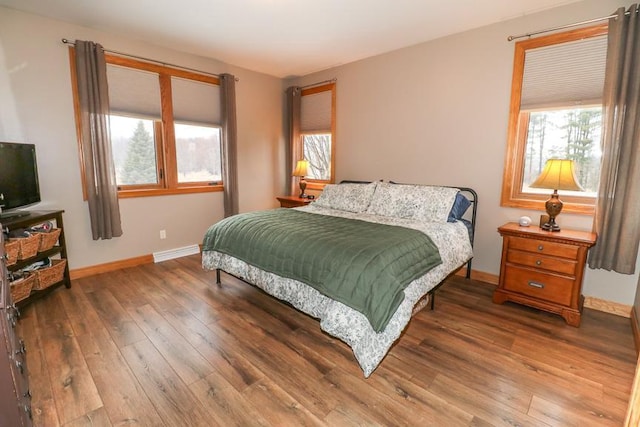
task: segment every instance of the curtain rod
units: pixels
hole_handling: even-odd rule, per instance
[[[513,36],[508,36],[507,40],[512,41],[516,39],[522,38],[554,31],[574,27],[584,25],[591,23],[602,21],[617,17],[617,15],[609,15],[609,16],[597,18],[556,27],[546,29],[524,34]]]
[[[320,82],[318,82],[304,86],[300,87],[301,90],[313,87],[322,85],[328,83],[334,83],[338,80],[336,78],[332,78],[332,79],[325,80]]]
[[[188,71],[196,72],[202,74],[210,75],[219,78],[221,75],[209,72],[195,69],[174,64],[164,62],[152,59],[120,52],[106,49],[103,48],[103,51],[106,52],[117,55],[136,59],[165,66],[168,66]],[[65,38],[62,38],[62,43],[76,46],[75,45],[75,41],[71,41]],[[239,81],[239,77],[234,77],[235,81]]]
[[[588,24],[601,21],[607,20],[618,17],[617,13],[607,16],[584,21],[575,23],[542,30],[520,35],[514,36],[509,36],[506,40],[511,41],[517,39],[554,31]],[[631,11],[626,11],[625,14],[627,16],[631,15]],[[640,9],[636,8],[635,12],[637,13]]]

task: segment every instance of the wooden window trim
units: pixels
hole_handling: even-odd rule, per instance
[[[329,83],[301,90],[301,96],[306,96],[326,91],[331,91],[331,127],[330,131],[331,135],[331,162],[330,166],[331,170],[330,180],[324,180],[306,179],[308,189],[317,190],[323,190],[325,185],[335,183],[335,168],[336,146],[336,83]],[[303,138],[305,134],[310,134],[310,133],[301,132],[299,141],[301,154],[303,151]]]
[[[156,140],[157,164],[159,180],[158,184],[141,186],[130,185],[118,190],[118,198],[150,197],[156,196],[216,192],[224,191],[224,185],[220,183],[199,182],[191,183],[178,183],[177,176],[177,163],[175,144],[175,134],[173,124],[173,112],[171,84],[171,77],[178,77],[217,85],[221,85],[218,77],[202,74],[125,57],[113,54],[105,53],[105,59],[108,64],[154,72],[159,75],[162,121],[154,123],[154,129],[161,141]],[[84,159],[85,155],[82,145],[82,134],[79,99],[77,89],[77,75],[75,67],[75,47],[70,45],[69,50],[70,72],[80,167],[83,196],[83,200],[87,200],[87,190],[85,176]]]
[[[526,51],[532,49],[549,45],[558,44],[607,34],[608,24],[604,23],[586,28],[582,28],[523,41],[515,43],[515,48],[511,95],[507,137],[507,141],[501,197],[501,206],[538,210],[544,210],[544,204],[550,195],[526,193],[521,191],[524,165],[524,154],[527,138],[527,129],[520,124],[524,121],[528,122],[529,113],[520,111],[521,97]],[[585,197],[561,196],[564,203],[563,212],[582,214],[594,214],[595,198]]]

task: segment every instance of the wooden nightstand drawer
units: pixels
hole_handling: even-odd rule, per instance
[[[569,306],[571,302],[572,289],[574,282],[572,279],[546,274],[531,270],[512,266],[507,266],[504,281],[504,289],[526,295],[546,301]]]
[[[507,262],[514,264],[555,272],[567,275],[574,276],[575,274],[577,261],[563,258],[556,258],[518,250],[509,250],[507,256]]]
[[[515,249],[542,254],[550,256],[557,256],[565,258],[573,259],[575,260],[578,254],[578,247],[574,245],[548,241],[531,239],[519,237],[509,237],[509,249]]]

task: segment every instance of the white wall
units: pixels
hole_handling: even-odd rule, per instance
[[[237,102],[240,209],[246,211],[277,206],[276,196],[284,186],[284,175],[278,172],[282,169],[282,81],[277,78],[235,67],[216,61],[157,47],[118,36],[0,7],[0,141],[28,142],[36,144],[43,202],[33,209],[63,209],[71,269],[95,265],[200,243],[207,227],[223,217],[222,193],[214,193],[153,197],[120,200],[124,233],[122,237],[104,241],[92,241],[87,207],[82,195],[69,70],[68,48],[61,42],[61,38],[91,40],[101,43],[105,48],[215,73],[229,72],[239,77],[236,87]],[[167,240],[159,240],[159,229],[166,229]]]
[[[284,83],[301,85],[337,77],[337,136],[336,171],[337,179],[389,179],[401,182],[466,186],[475,188],[479,195],[479,220],[475,245],[474,269],[498,275],[502,240],[495,229],[507,221],[513,221],[526,214],[537,220],[541,212],[500,207],[500,201],[513,61],[514,43],[506,40],[510,36],[609,15],[621,5],[617,0],[589,0],[583,2],[465,32],[331,69]],[[638,277],[602,271],[587,270],[583,291],[585,295],[632,305]],[[562,227],[591,230],[592,216],[561,214],[557,220]]]

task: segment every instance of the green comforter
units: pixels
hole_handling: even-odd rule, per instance
[[[236,215],[225,219],[211,226],[204,237],[203,251],[216,251],[235,257],[263,270],[308,284],[326,296],[343,303],[365,315],[376,332],[382,331],[404,298],[404,290],[408,284],[442,262],[437,248],[430,238],[422,232],[402,227],[386,225],[351,219],[314,214],[290,209],[276,209]]]

